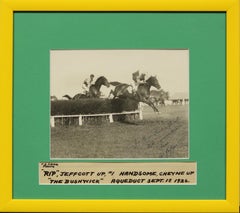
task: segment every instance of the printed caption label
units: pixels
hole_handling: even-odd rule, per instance
[[[155,185],[153,184],[162,185],[196,185],[197,181],[197,165],[195,162],[173,163],[74,163],[59,163],[41,162],[39,165],[39,184],[46,185],[72,185],[76,184],[81,185],[100,185],[98,184],[107,185],[113,184],[116,185]]]

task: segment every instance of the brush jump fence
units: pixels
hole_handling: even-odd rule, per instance
[[[85,124],[101,124],[105,122],[112,123],[116,121],[134,120],[138,119],[141,120],[143,119],[142,110],[141,104],[127,100],[92,100],[94,101],[86,100],[81,101],[77,101],[73,102],[67,101],[56,103],[58,102],[52,102],[51,105],[50,127],[61,126],[77,125],[81,126]],[[92,104],[95,108],[94,112],[90,112]],[[102,111],[111,111],[109,112],[100,112]],[[70,114],[73,110],[74,114]],[[85,106],[84,109],[80,107]],[[97,101],[97,107],[95,106]]]

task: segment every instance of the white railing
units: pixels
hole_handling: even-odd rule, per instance
[[[50,125],[51,127],[55,127],[55,118],[63,118],[61,119],[68,118],[78,118],[78,123],[80,126],[83,125],[83,121],[85,117],[104,117],[108,118],[109,122],[112,123],[114,122],[113,116],[118,115],[132,115],[137,114],[139,115],[139,119],[142,120],[143,118],[142,111],[141,107],[139,110],[133,111],[129,111],[118,113],[111,113],[93,114],[88,114],[70,115],[59,115],[51,116],[50,119]]]

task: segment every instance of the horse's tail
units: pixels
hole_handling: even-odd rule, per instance
[[[113,86],[117,86],[121,84],[123,84],[117,81],[112,81],[114,82],[108,82]]]
[[[68,98],[66,99],[71,100],[73,98],[68,95],[64,95],[63,97]]]

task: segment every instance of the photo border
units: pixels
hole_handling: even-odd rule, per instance
[[[12,212],[16,211],[21,212],[92,212],[239,212],[239,56],[239,0],[156,0],[141,1],[133,0],[129,1],[125,0],[104,0],[100,1],[94,0],[53,0],[49,1],[45,0],[0,0],[0,93],[1,97],[0,112],[1,121],[0,124],[0,160],[1,164],[0,183],[0,211],[5,212]],[[13,187],[12,183],[13,177],[13,162],[12,143],[13,137],[12,133],[13,121],[13,28],[13,14],[18,11],[29,12],[57,12],[62,11],[71,12],[99,12],[103,11],[120,12],[226,12],[226,59],[227,63],[226,68],[226,161],[226,200],[93,200],[49,199],[12,199]]]

